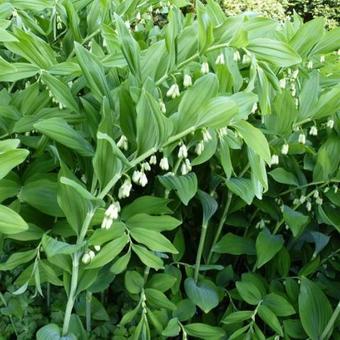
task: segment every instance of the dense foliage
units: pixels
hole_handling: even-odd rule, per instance
[[[340,285],[339,276],[340,189],[340,112],[340,28],[326,31],[324,19],[318,18],[305,23],[298,15],[284,23],[252,14],[228,17],[215,1],[191,4],[183,0],[160,3],[155,1],[61,0],[11,0],[0,3],[0,339],[161,339],[173,337],[211,339],[340,339]]]

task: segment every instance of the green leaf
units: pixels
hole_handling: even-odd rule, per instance
[[[116,239],[106,244],[96,255],[91,261],[88,265],[85,266],[85,269],[91,269],[95,268],[102,267],[113,260],[124,248],[128,242],[129,240],[127,235],[123,233],[123,235]]]
[[[129,293],[130,292],[132,294],[139,294],[142,290],[144,286],[144,280],[140,273],[139,273],[136,271],[128,271],[125,273],[124,280],[125,286]]]
[[[158,273],[160,274],[154,274],[151,278],[147,283],[147,288],[151,288],[164,292],[172,288],[178,279],[174,276],[168,274],[162,273]]]
[[[197,178],[195,173],[188,173],[190,174],[180,176],[170,175],[172,174],[162,176],[158,176],[161,183],[166,189],[170,190],[174,190],[177,195],[181,201],[184,205],[188,205],[189,201],[193,198],[196,193],[198,188],[197,185]]]
[[[58,204],[57,199],[57,183],[46,179],[39,179],[28,183],[23,186],[20,192],[19,196],[22,201],[26,202],[38,210],[48,215],[59,217],[63,217],[64,215]]]
[[[152,306],[156,307],[157,308],[163,308],[168,309],[172,311],[176,310],[176,305],[171,302],[166,296],[165,294],[158,290],[151,288],[147,288],[143,291],[145,291],[146,298],[148,303]]]
[[[319,339],[329,320],[332,314],[332,309],[330,304],[326,296],[319,287],[319,286],[308,279],[302,276],[298,301],[299,303],[299,313],[301,322],[304,329],[308,335],[312,340],[316,340]]]
[[[219,301],[219,298],[217,293],[216,288],[210,281],[204,281],[196,283],[193,278],[187,278],[184,283],[185,292],[191,301],[196,305],[205,313],[207,313],[218,305]]]
[[[179,253],[178,252],[171,242],[160,233],[159,232],[144,228],[134,228],[129,231],[131,235],[134,240],[147,246],[150,250],[162,252],[169,252],[175,254]]]
[[[185,331],[191,336],[201,339],[209,339],[213,340],[222,339],[225,337],[225,332],[223,328],[208,325],[203,323],[191,323],[193,324],[188,324],[184,326]]]
[[[153,148],[157,148],[165,142],[170,134],[172,129],[169,119],[165,116],[161,112],[159,103],[145,89],[143,89],[139,100],[136,107],[137,115],[137,138],[138,154],[142,154],[148,151]],[[151,130],[154,133],[150,133]]]
[[[288,67],[297,64],[301,62],[301,58],[293,48],[286,43],[281,41],[265,38],[257,38],[250,41],[247,47],[251,52],[255,53],[257,59],[265,61],[281,67]]]
[[[263,321],[278,334],[281,336],[283,336],[283,331],[282,329],[279,321],[275,314],[267,307],[265,305],[261,304],[258,309],[258,314]]]
[[[318,119],[329,116],[336,112],[340,104],[340,87],[339,85],[335,87],[334,87],[329,90],[324,92],[320,97],[317,103],[311,111],[310,113],[310,117],[314,119]]]
[[[15,149],[13,150],[9,150],[2,153],[0,153],[0,179],[1,179],[7,175],[13,168],[24,162],[24,161],[27,157],[29,153],[29,151],[28,150],[20,149]]]
[[[235,122],[234,127],[245,141],[249,148],[250,148],[263,159],[265,160],[267,164],[270,164],[271,157],[269,147],[267,140],[261,131],[253,126],[249,123],[245,121],[240,121],[236,123]]]
[[[250,319],[254,313],[253,311],[238,311],[227,315],[224,319],[221,320],[221,322],[228,325],[229,324],[239,323],[246,320]]]
[[[9,234],[7,235],[16,234],[22,232],[28,229],[29,228],[28,224],[24,221],[20,215],[13,210],[3,205],[0,205],[0,232],[4,234]]]
[[[227,234],[223,236],[221,240],[214,246],[213,251],[217,253],[222,253],[236,255],[241,255],[245,254],[250,255],[254,255],[256,254],[255,245],[254,241],[239,236],[232,233],[227,233]]]
[[[37,254],[37,249],[33,249],[31,250],[20,252],[18,252],[11,254],[9,258],[4,263],[0,263],[0,271],[3,271],[12,270],[19,266],[20,265],[29,262],[35,258]]]
[[[109,271],[116,275],[117,275],[121,273],[126,270],[127,267],[131,257],[131,253],[129,250],[126,254],[117,259],[111,267]]]
[[[47,340],[45,339],[54,340],[60,340],[61,338],[61,333],[58,325],[54,324],[48,324],[39,329],[37,333],[36,338],[38,340]]]
[[[178,108],[178,112],[179,112],[175,126],[176,126],[176,132],[178,133],[197,124],[199,118],[198,113],[207,102],[217,94],[218,88],[218,82],[217,78],[215,74],[210,73],[206,75],[201,77],[194,83],[192,87],[185,91]]]
[[[179,335],[180,331],[180,327],[178,323],[178,319],[177,318],[173,318],[171,319],[170,319],[166,327],[162,332],[162,335],[166,337],[174,337]]]
[[[257,305],[261,300],[262,299],[262,295],[260,291],[255,284],[249,281],[237,281],[236,284],[237,291],[238,291],[242,299],[249,304],[253,305]]]
[[[283,297],[282,296],[275,293],[270,293],[264,297],[262,304],[266,306],[272,310],[275,314],[277,316],[289,316],[293,314],[295,314],[295,310],[293,306]]]
[[[182,222],[169,215],[154,216],[145,214],[136,214],[126,220],[126,224],[128,225],[130,229],[141,228],[157,232],[168,231],[172,230],[179,226]]]
[[[232,178],[228,180],[226,180],[226,184],[229,190],[233,192],[235,194],[240,197],[249,205],[251,204],[253,200],[255,195],[253,191],[253,186],[251,180],[243,178]]]
[[[44,72],[41,77],[43,82],[44,82],[55,97],[59,103],[63,104],[65,107],[75,112],[79,112],[79,108],[77,103],[72,94],[68,86],[61,81],[55,77],[45,72]]]
[[[279,252],[282,247],[284,243],[283,237],[280,235],[272,235],[269,230],[266,228],[260,232],[256,240],[256,245],[257,261],[256,265],[258,269],[268,262]]]
[[[155,269],[156,270],[158,270],[164,268],[163,263],[163,262],[159,257],[155,255],[150,251],[145,248],[145,247],[134,244],[133,243],[132,248],[133,250],[139,258],[145,265]]]
[[[60,118],[49,118],[51,119],[46,119],[34,124],[34,128],[38,130],[50,138],[67,147],[74,150],[84,157],[92,157],[94,152],[91,144],[79,133],[70,126],[64,119]]]
[[[207,225],[210,219],[215,213],[218,207],[218,205],[215,199],[210,195],[200,190],[198,192],[198,197],[201,203],[203,210],[203,220],[202,225]]]
[[[269,174],[276,182],[284,184],[298,186],[299,184],[297,179],[295,175],[292,173],[284,169],[284,168],[279,167],[269,172]]]
[[[59,241],[45,234],[42,239],[42,245],[47,257],[52,257],[56,255],[63,254],[70,255],[74,253],[83,247],[83,244],[73,245],[69,244],[65,242]]]
[[[309,222],[310,220],[309,216],[304,215],[300,212],[292,209],[284,204],[283,215],[283,217],[285,221],[291,230],[295,238],[302,234],[303,231],[306,226]]]

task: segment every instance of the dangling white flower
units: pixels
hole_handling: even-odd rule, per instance
[[[106,39],[103,39],[103,43],[102,44],[105,49],[108,45],[107,44],[107,43]]]
[[[283,144],[281,149],[281,153],[284,155],[287,155],[289,150],[289,145],[287,144]]]
[[[256,111],[258,107],[257,103],[255,102],[252,107],[251,112],[251,114],[254,114]]]
[[[124,135],[122,135],[117,143],[117,146],[121,149],[127,150],[128,148],[128,140],[126,136]]]
[[[314,199],[315,198],[318,198],[319,196],[319,191],[317,190],[315,190],[313,194]]]
[[[201,141],[196,145],[195,150],[195,151],[197,155],[201,155],[204,150],[204,143],[205,142]]]
[[[237,51],[234,51],[233,56],[233,60],[236,62],[240,61],[241,59],[239,51],[235,50]]]
[[[306,197],[303,195],[301,195],[300,199],[299,197],[299,201],[302,205],[306,200]]]
[[[148,162],[144,162],[141,164],[141,168],[143,172],[146,171],[150,171],[151,169],[150,164]]]
[[[212,137],[210,133],[207,129],[203,129],[202,134],[203,140],[204,142],[208,142],[213,139],[212,138]]]
[[[161,102],[159,103],[161,112],[165,114],[166,112],[166,107],[163,101],[159,101]]]
[[[181,168],[181,174],[184,175],[188,174],[191,170],[192,169],[190,161],[187,159],[182,163]]]
[[[299,106],[299,99],[297,98],[295,98],[295,105],[297,109]]]
[[[251,58],[248,56],[250,55],[244,54],[242,58],[242,63],[243,65],[247,64],[251,62]]]
[[[202,74],[206,74],[209,73],[209,64],[207,62],[203,62],[201,66],[201,72]]]
[[[82,257],[82,262],[83,264],[87,264],[90,263],[91,259],[91,258],[88,252],[86,252]]]
[[[309,61],[308,62],[307,67],[308,69],[312,69],[313,67],[313,61],[311,60]]]
[[[326,187],[323,191],[325,193],[327,193],[330,189],[330,187]]]
[[[141,14],[139,11],[136,16],[136,20],[139,21],[141,20]]]
[[[131,179],[126,179],[122,185],[119,189],[118,196],[119,199],[125,198],[130,196],[130,193],[132,188],[132,184],[130,180]]]
[[[130,29],[131,25],[129,21],[127,19],[125,22],[125,26],[129,29]]]
[[[312,205],[310,201],[309,200],[306,204],[306,207],[307,211],[311,211],[312,207]]]
[[[132,181],[137,184],[139,183],[141,176],[142,172],[138,170],[135,170],[133,173],[132,177]]]
[[[323,199],[320,197],[318,197],[315,202],[316,202],[317,205],[322,205],[323,203]]]
[[[338,186],[334,184],[333,188],[334,190],[335,195],[338,191]]]
[[[299,199],[295,198],[293,201],[293,205],[295,205],[299,204],[300,200],[299,202]]]
[[[97,250],[97,252],[101,250],[101,246],[99,245],[95,245],[94,248],[96,252]]]
[[[188,154],[188,151],[186,146],[184,145],[186,144],[182,144],[179,149],[178,154],[178,158],[187,158]]]
[[[325,61],[325,57],[326,56],[322,55],[320,57],[320,63],[324,63]]]
[[[62,110],[64,108],[63,104],[59,102],[58,105],[60,110]]]
[[[215,62],[216,65],[224,65],[225,63],[225,61],[224,54],[222,53],[218,55]]]
[[[279,164],[279,156],[275,154],[273,155],[272,155],[270,163],[270,165],[275,165]]]
[[[164,156],[160,161],[159,165],[161,169],[166,171],[169,170],[169,165],[168,158]]]
[[[306,142],[306,137],[304,133],[300,133],[298,138],[298,142],[302,144],[305,144]]]
[[[327,122],[327,127],[331,129],[334,127],[334,120],[333,119],[329,119]]]
[[[115,201],[112,203],[111,203],[107,210],[105,212],[105,216],[110,219],[115,220],[118,218],[119,213],[121,209],[119,202]]]
[[[91,249],[88,253],[90,257],[90,258],[92,261],[95,256],[95,254]]]
[[[312,126],[310,129],[309,134],[313,136],[317,136],[318,132],[317,127],[316,126]]]
[[[168,98],[169,97],[170,97],[174,99],[175,98],[179,96],[180,96],[179,88],[177,84],[173,84],[169,89],[166,94]]]
[[[183,85],[184,87],[188,87],[192,86],[192,79],[190,75],[186,74],[185,73],[183,81]]]
[[[286,86],[286,78],[283,78],[279,80],[279,84],[280,88],[284,89]]]
[[[227,135],[228,134],[228,130],[227,127],[222,127],[224,128],[220,128],[219,131],[218,130],[220,136],[222,137]]]
[[[148,181],[146,174],[143,172],[142,172],[139,182],[139,184],[143,187],[145,187],[147,185]]]
[[[299,73],[299,69],[297,69],[293,71],[292,74],[292,78],[295,79],[297,78]]]
[[[157,164],[157,159],[155,155],[153,155],[150,157],[149,164],[153,165]]]

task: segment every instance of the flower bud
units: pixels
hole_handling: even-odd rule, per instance
[[[329,119],[327,122],[327,127],[331,129],[334,127],[334,120],[333,119]]]
[[[88,255],[90,254],[86,252],[82,257],[82,262],[83,264],[87,264],[90,263],[91,259],[90,255]]]
[[[190,75],[186,74],[185,73],[183,81],[183,85],[184,87],[188,87],[192,86],[192,79]]]
[[[222,52],[221,54],[219,54],[215,62],[216,65],[223,65],[225,64],[225,60],[224,55]]]
[[[239,51],[236,50],[233,55],[233,60],[236,62],[240,61],[241,59]]]
[[[272,155],[270,163],[270,165],[275,165],[279,164],[279,159],[278,155],[274,154],[275,155]]]
[[[160,161],[159,165],[161,169],[166,171],[169,170],[169,165],[168,158],[164,156]]]
[[[300,133],[299,137],[298,138],[298,142],[302,144],[305,144],[306,142],[306,137],[304,133]]]
[[[317,136],[318,132],[317,127],[316,126],[312,126],[310,129],[309,134],[313,136]]]
[[[181,158],[187,158],[188,154],[187,147],[184,145],[186,144],[182,144],[179,149],[178,153],[178,157]]]
[[[202,141],[198,143],[195,148],[195,151],[197,155],[201,155],[204,150],[204,141],[203,143]]]
[[[96,252],[97,250],[97,252],[101,250],[101,246],[99,245],[95,245],[94,248]]]
[[[149,164],[153,165],[157,164],[157,159],[155,155],[153,155],[150,157]]]
[[[281,152],[283,155],[287,155],[289,150],[289,145],[287,144],[283,144],[282,149],[281,147]]]
[[[173,84],[169,89],[166,94],[168,96],[166,97],[171,97],[173,99],[179,96],[180,96],[179,88],[177,84]]]
[[[209,73],[209,64],[207,62],[203,62],[201,66],[201,72],[202,74],[206,74]]]
[[[122,135],[117,143],[118,148],[126,150],[128,149],[128,141],[126,136]]]
[[[120,199],[125,198],[130,196],[131,188],[132,190],[132,185],[130,179],[126,179],[120,188],[118,194],[118,198]]]

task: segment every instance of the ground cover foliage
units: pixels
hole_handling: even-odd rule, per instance
[[[263,339],[336,339],[340,338],[339,301],[340,161],[340,70],[339,65],[340,29],[326,30],[324,19],[318,18],[305,23],[297,14],[284,23],[252,14],[228,17],[215,1],[190,3],[180,0],[163,3],[154,1],[38,0],[27,1],[11,0],[0,3],[0,338],[7,339]]]

